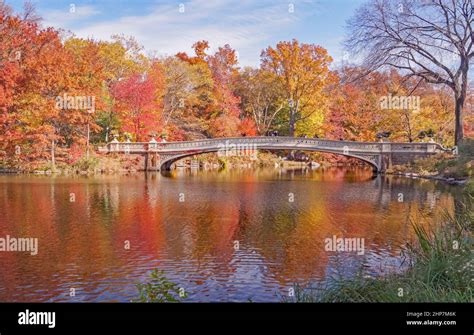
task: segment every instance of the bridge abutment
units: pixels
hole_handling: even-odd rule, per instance
[[[158,153],[154,152],[149,152],[144,154],[144,171],[160,171],[160,159]]]

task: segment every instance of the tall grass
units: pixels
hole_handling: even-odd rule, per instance
[[[406,251],[409,261],[408,269],[401,273],[391,274],[384,277],[374,278],[366,278],[362,272],[351,279],[337,279],[329,284],[324,285],[320,284],[312,287],[304,287],[296,286],[293,299],[284,301],[305,302],[474,302],[474,255],[472,249],[473,245],[474,215],[470,209],[473,202],[472,196],[470,196],[469,204],[461,214],[456,215],[446,212],[443,216],[443,224],[429,231],[420,225],[413,223],[416,239],[415,243],[408,245]]]

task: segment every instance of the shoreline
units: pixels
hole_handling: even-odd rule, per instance
[[[269,168],[292,169],[306,169],[343,168],[359,167],[362,165],[344,164],[329,164],[326,162],[307,162],[280,160],[272,160],[264,159],[259,162],[227,162],[223,164],[219,164],[219,162],[209,162],[195,161],[197,166],[192,163],[186,164],[180,164],[177,168],[181,169],[209,171],[214,170],[228,169],[232,170],[237,169],[243,170],[254,169],[265,167]],[[56,172],[49,170],[38,170],[0,169],[0,175],[18,175],[22,174],[27,175],[70,176],[116,175],[125,175],[139,173],[146,173],[147,171],[134,168],[126,169],[104,169],[98,168],[91,170],[79,170],[72,168],[58,168]],[[403,177],[413,179],[421,179],[439,181],[454,186],[464,186],[468,184],[470,177],[459,179],[451,177],[446,177],[440,174],[426,175],[413,172],[376,172],[374,175]]]
[[[124,170],[109,172],[99,171],[101,172],[90,172],[86,171],[74,172],[69,172],[65,173],[61,170],[57,172],[39,170],[33,171],[26,171],[10,169],[0,169],[0,175],[52,175],[61,175],[65,176],[72,175],[76,176],[77,175],[85,176],[92,175],[124,175],[132,173],[147,173],[143,170]],[[422,179],[440,181],[455,186],[464,186],[469,182],[469,178],[459,179],[437,175],[422,175],[410,172],[381,172],[376,174],[382,175],[404,177],[412,179]],[[289,169],[306,169],[333,168],[354,167],[354,165],[327,165],[319,163],[315,168],[310,165],[302,162],[292,162],[286,166],[282,165],[274,166],[274,168]],[[265,167],[265,165],[261,166],[237,165],[229,164],[225,169],[239,169],[244,170]],[[179,166],[180,169],[187,169],[191,170],[195,169],[202,170],[218,170],[225,167],[215,167],[206,169],[202,167],[194,168],[190,166]]]
[[[416,173],[406,172],[407,173],[399,172],[389,172],[391,173],[382,172],[381,175],[385,175],[400,176],[409,178],[414,179],[423,179],[440,181],[456,186],[463,186],[467,184],[470,178],[458,179],[450,177],[444,177],[440,175],[421,175]]]

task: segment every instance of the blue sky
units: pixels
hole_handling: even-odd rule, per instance
[[[191,46],[195,41],[204,39],[210,41],[211,51],[227,43],[237,50],[241,66],[258,66],[261,50],[282,40],[290,40],[294,38],[306,43],[314,43],[326,47],[337,63],[343,59],[343,49],[341,45],[345,35],[345,22],[364,1],[360,0],[246,0],[234,1],[228,0],[134,1],[112,0],[87,1],[71,0],[65,1],[37,0],[33,2],[43,20],[43,25],[69,30],[78,36],[107,40],[114,34],[132,35],[149,51],[156,52],[160,55],[172,55],[180,51],[191,52]],[[18,11],[22,9],[23,1],[4,1]],[[70,12],[71,4],[75,5],[75,12]]]

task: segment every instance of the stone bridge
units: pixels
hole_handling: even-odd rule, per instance
[[[110,153],[142,155],[145,157],[144,170],[169,170],[174,162],[186,157],[206,153],[215,152],[225,155],[231,155],[246,152],[254,152],[259,149],[272,150],[290,150],[313,151],[338,154],[359,159],[370,164],[376,172],[382,172],[393,165],[407,163],[415,159],[428,156],[439,152],[446,151],[441,145],[433,142],[408,143],[339,141],[311,138],[303,138],[274,136],[276,137],[250,137],[218,138],[176,142],[158,142],[153,139],[149,142],[121,142],[114,140],[97,150],[102,153]]]

